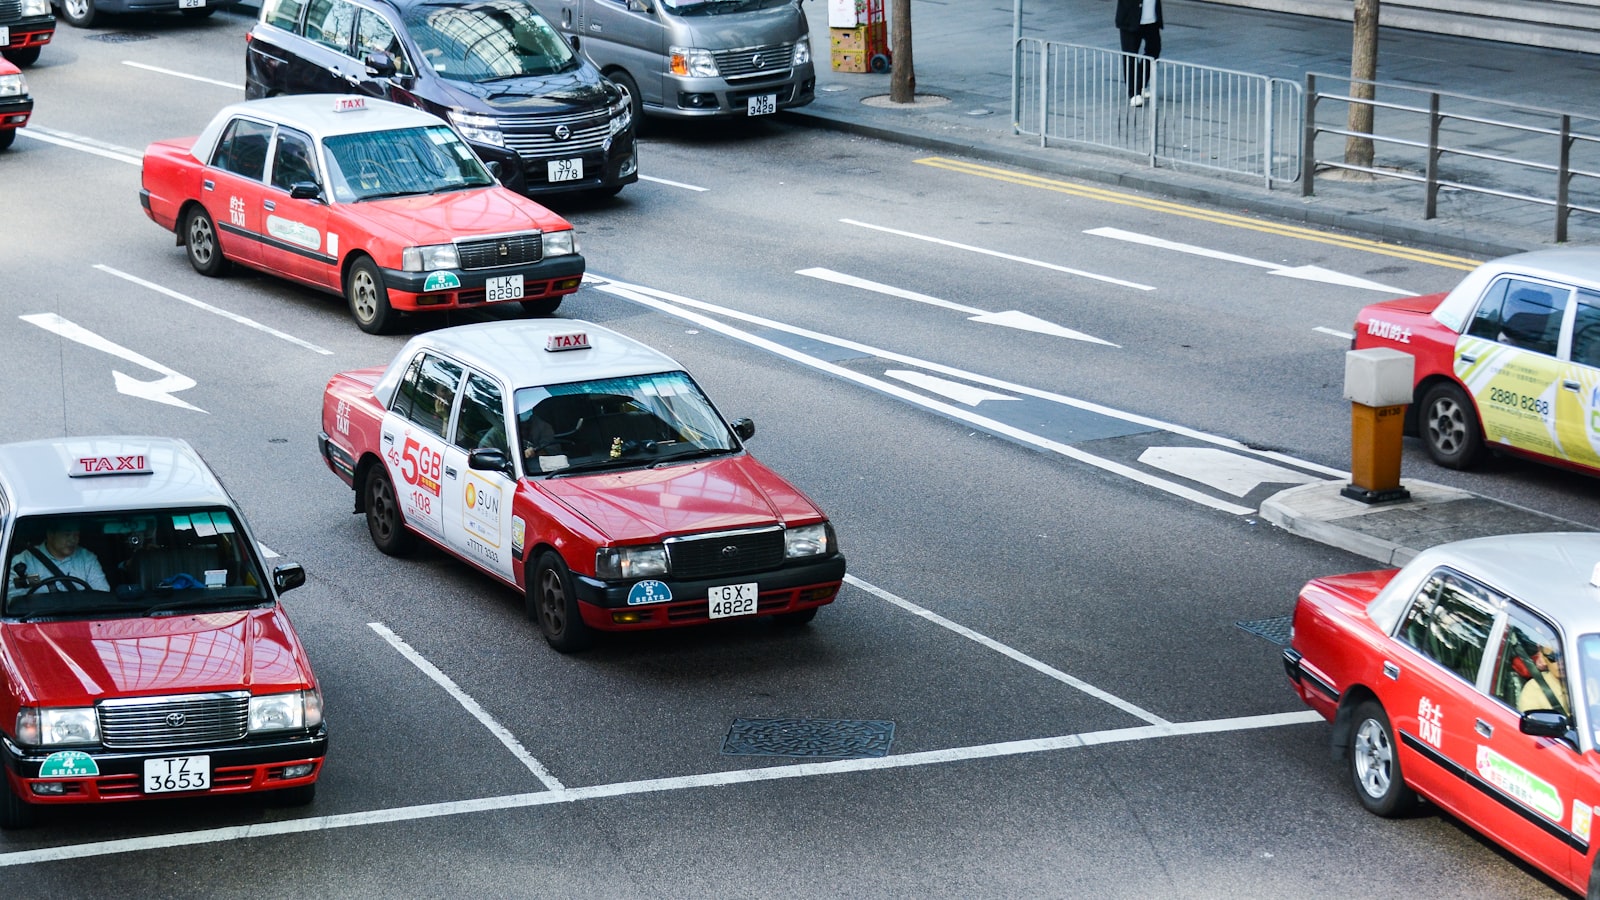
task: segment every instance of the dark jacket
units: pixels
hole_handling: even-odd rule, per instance
[[[1142,8],[1142,0],[1117,0],[1115,22],[1117,29],[1133,30],[1139,28]],[[1155,9],[1155,26],[1160,29],[1163,23],[1161,0],[1156,0]]]

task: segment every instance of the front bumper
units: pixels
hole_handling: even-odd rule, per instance
[[[12,129],[22,127],[26,124],[34,105],[31,95],[18,98],[9,98],[5,100],[0,100],[0,129]]]
[[[673,600],[645,605],[628,605],[628,596],[634,582],[606,582],[574,573],[573,578],[581,615],[586,625],[599,630],[616,631],[662,628],[705,623],[709,621],[708,588],[755,581],[758,586],[757,615],[792,613],[823,606],[833,601],[841,585],[846,569],[846,560],[841,554],[813,562],[794,564],[768,572],[726,576],[705,580],[679,580],[663,579]]]
[[[630,127],[612,138],[605,147],[569,155],[523,156],[509,147],[472,143],[473,148],[484,162],[499,162],[501,170],[499,177],[502,185],[527,197],[584,191],[615,190],[638,180],[638,160],[634,126]],[[556,159],[581,158],[585,178],[553,182],[549,178],[549,163]]]
[[[523,275],[523,296],[517,300],[529,300],[568,295],[578,290],[585,267],[585,260],[581,254],[574,253],[550,258],[531,264],[467,270],[461,269],[412,272],[384,268],[382,272],[391,305],[400,310],[436,310],[484,305],[487,301],[486,284],[488,278]]]
[[[0,737],[0,757],[12,790],[26,802],[41,804],[72,804],[125,801],[152,798],[177,798],[255,792],[295,787],[315,783],[329,744],[325,725],[312,734],[246,741],[218,746],[172,748],[160,752],[140,751],[87,750],[99,772],[93,776],[39,778],[41,767],[52,751],[25,749]],[[203,791],[148,794],[142,789],[145,760],[203,754],[210,757],[211,787]],[[285,768],[297,765],[311,765],[309,773],[293,778],[284,777]],[[60,785],[60,793],[39,794],[34,785]]]
[[[56,23],[53,15],[22,18],[9,24],[9,41],[0,45],[0,49],[20,49],[41,46],[52,41]]]
[[[772,81],[744,81],[734,85],[719,77],[695,77],[666,75],[663,93],[664,103],[662,108],[651,107],[647,111],[653,115],[694,118],[713,117],[746,117],[749,113],[749,99],[764,95],[775,95],[776,109],[781,110],[808,105],[814,100],[816,81],[813,67],[809,64],[792,69],[788,77]]]

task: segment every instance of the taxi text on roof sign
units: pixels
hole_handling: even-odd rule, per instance
[[[346,96],[335,98],[334,107],[334,112],[343,112],[363,110],[367,108],[364,97]]]
[[[548,336],[546,350],[552,352],[590,348],[587,332],[576,332],[563,334],[552,334]]]
[[[125,456],[94,456],[80,457],[74,460],[68,473],[70,477],[79,477],[118,474],[153,474],[153,468],[149,465],[148,458],[142,454]]]

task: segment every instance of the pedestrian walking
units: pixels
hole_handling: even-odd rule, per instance
[[[1161,0],[1117,0],[1115,22],[1120,34],[1121,49],[1125,55],[1124,60],[1125,78],[1130,105],[1139,108],[1152,95],[1149,86],[1151,61],[1160,58],[1162,18]]]

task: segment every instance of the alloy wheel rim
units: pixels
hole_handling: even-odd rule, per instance
[[[1354,750],[1357,775],[1364,791],[1374,799],[1383,797],[1388,791],[1392,775],[1392,748],[1382,727],[1374,720],[1369,719],[1363,723],[1357,733]]]

